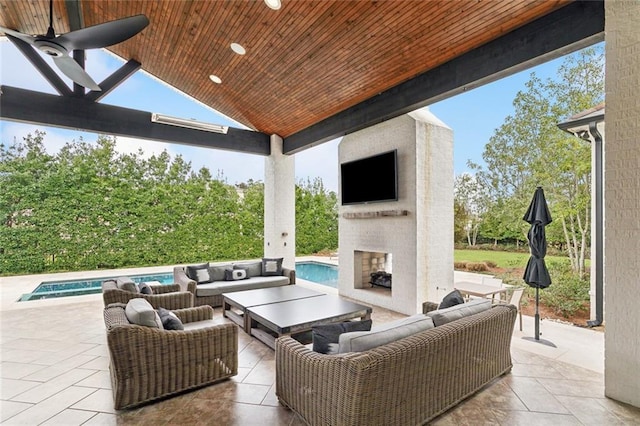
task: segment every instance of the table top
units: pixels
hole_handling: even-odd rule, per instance
[[[273,303],[304,298],[321,296],[325,294],[317,291],[296,285],[287,285],[283,286],[249,290],[227,293],[222,293],[223,298],[227,299],[240,306],[245,307],[255,306]]]
[[[281,334],[289,332],[292,328],[306,325],[310,327],[319,323],[330,322],[343,318],[352,318],[356,316],[363,316],[372,312],[372,308],[342,299],[333,295],[320,296],[263,305],[249,308],[248,312],[251,317],[277,331]]]
[[[454,282],[454,288],[459,291],[466,294],[481,297],[485,297],[498,294],[507,292],[509,288],[503,287],[491,286],[478,283],[468,282]]]

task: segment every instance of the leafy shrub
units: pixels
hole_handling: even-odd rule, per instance
[[[478,262],[470,263],[472,262],[468,263],[467,264],[467,270],[474,272],[485,272],[489,270],[489,269],[486,263],[482,262]]]
[[[540,291],[540,299],[546,306],[554,309],[556,313],[566,318],[573,316],[584,307],[585,303],[589,301],[589,293],[590,283],[588,278],[582,279],[572,271],[568,262],[551,262],[547,264],[552,281],[551,286],[545,289]],[[535,294],[535,289],[530,289],[531,294]]]

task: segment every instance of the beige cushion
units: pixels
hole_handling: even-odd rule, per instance
[[[160,318],[158,314],[147,300],[142,298],[133,298],[127,304],[125,310],[125,314],[129,322],[133,324],[164,329]]]
[[[451,307],[430,312],[429,313],[433,320],[435,326],[440,326],[455,320],[487,310],[492,306],[492,301],[489,299],[480,298],[472,300],[467,303],[456,305]]]
[[[134,293],[138,293],[138,288],[135,282],[128,277],[120,277],[116,279],[116,283],[119,289],[126,291],[128,291]]]
[[[339,344],[338,353],[355,352],[361,352],[389,343],[393,342],[416,333],[422,331],[434,328],[434,324],[431,318],[423,314],[418,314],[375,327],[367,332],[353,332],[341,334],[339,338]]]

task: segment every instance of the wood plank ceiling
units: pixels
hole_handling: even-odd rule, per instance
[[[526,24],[567,4],[569,0],[432,0],[356,1],[336,0],[300,1],[284,0],[280,10],[272,10],[262,1],[80,0],[85,27],[142,13],[150,19],[150,25],[138,35],[109,49],[120,57],[139,61],[145,71],[220,112],[256,130],[285,137],[293,134]],[[49,0],[0,0],[0,25],[30,34],[45,34],[48,26]],[[54,27],[57,33],[69,32],[65,0],[54,0]],[[229,47],[234,41],[246,49],[246,55],[237,55]],[[223,84],[215,84],[208,77],[212,74],[219,76]]]

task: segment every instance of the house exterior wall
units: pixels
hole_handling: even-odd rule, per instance
[[[413,314],[420,311],[422,302],[429,300],[438,301],[453,284],[453,140],[452,131],[427,111],[423,111],[401,116],[344,137],[339,146],[339,162],[342,163],[397,149],[398,173],[398,201],[356,205],[340,206],[339,231],[339,293],[344,296],[407,314]],[[392,254],[392,291],[372,291],[354,283],[361,280],[362,268],[354,265],[354,253],[364,251]],[[344,214],[405,210],[409,213],[405,216],[389,216],[370,218],[346,218]]]
[[[271,155],[265,158],[264,205],[264,257],[276,258],[283,257],[283,266],[293,269],[295,268],[295,160],[293,156],[283,154],[283,139],[276,135],[271,135]]]
[[[604,278],[606,287],[605,338],[605,393],[608,397],[640,407],[640,262],[640,142],[640,101],[638,95],[640,84],[640,1],[606,1],[605,6],[606,55],[606,117],[607,137],[605,147],[605,175]]]

